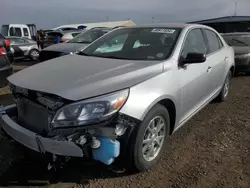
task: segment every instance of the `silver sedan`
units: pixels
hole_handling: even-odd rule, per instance
[[[158,162],[168,141],[167,137],[180,128],[191,118],[211,101],[216,98],[221,102],[227,100],[231,78],[234,73],[234,51],[215,30],[210,27],[199,25],[173,24],[129,27],[114,30],[96,40],[79,53],[67,55],[44,62],[18,72],[8,78],[11,87],[17,102],[17,106],[10,106],[0,111],[0,122],[7,133],[22,144],[36,151],[43,153],[48,152],[54,155],[78,157],[88,156],[109,166],[118,157],[124,160],[123,165],[128,165],[140,171],[148,170]],[[14,116],[14,112],[17,112],[19,123],[9,119]]]
[[[39,56],[40,49],[39,51],[39,49],[36,41],[28,39],[29,38],[15,37],[9,37],[7,38],[10,42],[11,46],[11,51],[13,52],[15,61],[16,60],[25,59],[27,58],[30,59],[34,61],[38,60]]]

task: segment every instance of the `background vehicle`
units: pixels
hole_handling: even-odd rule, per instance
[[[229,45],[233,47],[235,52],[235,66],[236,64],[235,70],[236,74],[238,72],[243,72],[250,73],[250,32],[246,32],[242,33],[243,32],[238,32],[236,33],[230,33],[222,34],[223,37],[228,44]]]
[[[64,55],[71,54],[69,53],[74,53],[81,50],[95,40],[105,34],[111,30],[111,28],[92,28],[94,29],[87,30],[82,32],[72,39],[66,42],[67,43],[62,43],[53,45],[46,48],[41,51],[39,59],[41,61],[45,61],[54,58]]]
[[[27,38],[31,39],[36,40],[36,25],[34,24],[5,24],[7,25],[2,25],[1,32],[1,34],[5,36],[5,37],[10,36],[24,37]]]
[[[68,41],[72,39],[80,33],[80,31],[70,31],[66,30],[68,31],[57,31],[49,32],[46,34],[46,38],[44,42],[44,48],[45,48],[51,45],[59,43],[63,43]]]
[[[159,161],[167,141],[167,137],[182,126],[211,101],[216,98],[221,102],[228,98],[230,82],[234,69],[234,53],[232,47],[228,46],[221,36],[212,28],[200,25],[165,24],[165,25],[136,27],[116,29],[93,42],[78,54],[63,56],[22,70],[8,78],[11,84],[12,90],[17,102],[17,107],[12,105],[1,112],[0,120],[4,130],[17,141],[34,150],[43,153],[48,152],[56,155],[77,157],[88,156],[109,166],[118,157],[125,159],[123,164],[130,165],[139,171],[148,170]],[[8,117],[16,112],[18,117],[16,123]],[[123,48],[114,48],[112,44],[119,45]],[[104,45],[106,50],[101,52]],[[46,74],[40,73],[44,70]]]
[[[7,54],[7,56],[10,62],[12,63],[13,61],[13,54],[10,47],[10,43],[8,39],[7,40],[5,36],[4,38],[4,36],[0,34],[0,43],[1,47],[5,49]]]
[[[38,60],[39,56],[39,49],[37,45],[37,42],[33,40],[25,38],[19,37],[7,37],[7,38],[10,42],[11,48],[13,49],[14,59],[17,60],[28,58],[34,61]]]
[[[12,74],[13,72],[12,64],[11,63],[8,57],[7,48],[9,52],[9,50],[8,41],[6,47],[6,41],[0,34],[0,88],[6,86],[8,82],[6,78]],[[11,53],[10,51],[9,54]]]

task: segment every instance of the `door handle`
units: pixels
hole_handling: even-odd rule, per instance
[[[224,61],[228,61],[228,57],[225,57]]]
[[[208,65],[207,72],[210,72],[212,68],[213,67],[209,66]]]

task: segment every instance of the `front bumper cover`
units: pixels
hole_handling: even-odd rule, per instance
[[[58,155],[67,156],[78,157],[82,157],[83,153],[82,149],[73,142],[71,141],[62,141],[54,140],[50,138],[45,138],[27,129],[26,129],[19,125],[14,121],[10,117],[13,112],[16,111],[16,105],[12,105],[10,106],[4,107],[0,107],[0,123],[5,131],[13,138],[18,142],[35,151],[43,153],[47,152],[52,153]]]

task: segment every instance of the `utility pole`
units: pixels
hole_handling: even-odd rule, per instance
[[[154,17],[152,17],[152,23],[154,23]]]
[[[106,19],[109,23],[109,18],[110,17],[106,16]]]
[[[234,12],[234,16],[238,15],[237,14],[237,8],[238,4],[237,0],[235,2]]]

